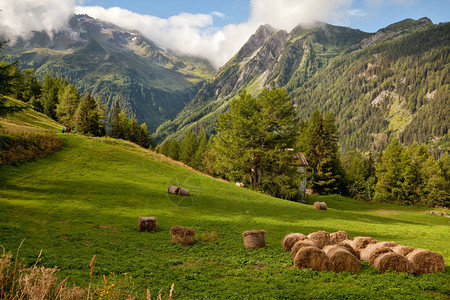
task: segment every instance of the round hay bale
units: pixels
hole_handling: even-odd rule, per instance
[[[172,236],[172,243],[178,243],[184,246],[192,245],[195,244],[194,238],[195,232],[195,230],[187,227],[177,226],[173,226],[170,231]]]
[[[407,255],[417,249],[413,247],[410,247],[402,245],[398,245],[390,249],[392,250],[392,251],[399,254],[403,256],[407,256]]]
[[[366,248],[368,244],[374,244],[378,242],[373,238],[371,237],[364,237],[358,236],[353,239],[353,246],[355,250],[355,251],[359,252],[363,249]]]
[[[351,240],[345,240],[341,242],[336,245],[343,247],[349,251],[351,253],[357,258],[360,259],[360,255],[359,252],[355,251],[355,249],[353,247],[353,241]]]
[[[316,202],[318,201],[314,202],[313,207],[314,209],[321,210],[327,210],[327,206],[325,202]]]
[[[360,252],[360,259],[364,260],[365,261],[369,261],[369,258],[372,253],[373,252],[378,249],[382,248],[386,248],[388,247],[384,247],[378,243],[374,243],[376,244],[368,244],[367,247],[363,248]]]
[[[328,245],[323,250],[327,255],[330,261],[330,271],[337,272],[349,271],[353,273],[357,273],[361,271],[361,261],[357,258],[345,248],[340,246],[334,245]]]
[[[168,188],[167,192],[171,194],[175,194],[178,195],[180,188],[176,186],[170,185]]]
[[[282,241],[282,245],[285,251],[291,251],[292,247],[297,241],[306,239],[306,237],[304,234],[298,233],[288,233],[290,234],[286,234]]]
[[[390,241],[392,242],[378,242],[375,244],[381,245],[379,246],[385,247],[392,248],[398,245],[396,242]]]
[[[383,254],[382,254],[375,259],[373,266],[377,269],[379,273],[384,273],[388,270],[399,272],[411,272],[412,268],[411,263],[406,258],[399,254],[392,252],[388,252]]]
[[[138,231],[156,231],[157,229],[157,224],[156,217],[154,216],[150,217],[139,217],[138,222]]]
[[[297,253],[294,258],[294,267],[301,269],[306,268],[310,268],[316,271],[328,271],[330,268],[330,262],[328,257],[323,250],[314,247],[305,247],[300,249]]]
[[[411,264],[414,270],[414,273],[419,274],[432,273],[445,272],[445,263],[443,258],[441,254],[427,250],[423,249],[416,249],[407,255],[406,258]]]
[[[178,195],[183,196],[189,196],[190,194],[190,190],[188,190],[183,188],[179,188]]]
[[[255,249],[264,247],[265,245],[265,237],[266,231],[262,230],[250,230],[252,231],[247,231],[243,232],[244,244],[245,248],[255,248]]]
[[[374,263],[377,258],[381,255],[387,253],[393,252],[390,248],[386,247],[382,247],[378,248],[375,248],[371,253],[369,256],[368,261],[371,266],[374,266]]]
[[[325,246],[330,245],[330,235],[328,232],[324,231],[319,231],[311,233],[307,237],[308,239],[314,241],[317,245],[318,248],[322,248]]]
[[[305,247],[313,247],[318,248],[316,243],[314,241],[308,240],[299,240],[292,246],[291,251],[291,256],[294,260],[295,256],[299,250]]]
[[[331,245],[340,243],[341,242],[345,240],[349,239],[349,236],[347,232],[343,231],[338,231],[330,234],[330,243]]]

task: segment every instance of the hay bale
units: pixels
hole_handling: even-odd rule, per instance
[[[360,259],[360,255],[359,252],[355,251],[355,249],[353,247],[353,241],[348,239],[349,240],[345,240],[337,244],[337,245],[345,248],[346,249],[356,257],[356,258]]]
[[[379,243],[374,243],[376,244],[368,244],[367,247],[363,248],[360,252],[360,259],[364,260],[365,261],[369,261],[369,259],[372,253],[378,249],[385,248],[389,249],[388,247],[384,247],[383,244]]]
[[[318,248],[316,243],[314,241],[310,240],[299,240],[292,246],[291,251],[291,256],[294,260],[295,256],[299,250],[305,247],[313,247]]]
[[[366,248],[368,244],[374,244],[378,242],[373,238],[371,237],[364,237],[358,236],[353,239],[353,246],[355,250],[355,251],[359,252],[363,249]]]
[[[318,248],[322,248],[328,245],[330,245],[330,235],[328,232],[324,231],[319,231],[311,233],[307,237],[308,239],[314,241],[317,245]]]
[[[310,268],[316,271],[328,271],[330,268],[330,262],[328,257],[323,250],[313,247],[302,247],[296,254],[294,258],[294,267],[301,269],[306,268]]]
[[[361,271],[361,263],[358,258],[357,258],[345,248],[337,245],[327,245],[323,250],[327,255],[330,261],[330,271],[337,272],[349,271],[353,273],[357,273]]]
[[[416,249],[407,255],[406,258],[411,264],[415,273],[418,274],[432,273],[445,272],[445,263],[443,258],[441,254],[427,250],[423,249]]]
[[[407,255],[417,249],[413,247],[410,247],[402,245],[398,245],[390,249],[392,250],[392,251],[399,254],[403,256],[407,256]]]
[[[316,202],[318,201],[314,202],[313,207],[314,209],[321,210],[327,210],[327,206],[325,202]]]
[[[247,231],[243,232],[244,244],[245,248],[261,248],[265,246],[265,237],[266,231],[262,230],[250,230],[252,231]]]
[[[192,245],[196,242],[194,240],[195,230],[190,228],[179,226],[173,226],[170,231],[172,236],[172,243],[178,243],[184,245],[182,246]]]
[[[154,216],[150,217],[139,217],[138,222],[138,230],[141,231],[156,231],[157,229],[157,224],[156,217]]]
[[[390,248],[386,247],[380,247],[382,248],[377,248],[371,252],[371,253],[369,256],[368,261],[371,266],[374,266],[374,263],[377,258],[381,255],[386,253],[390,253],[390,252],[394,253]]]
[[[284,249],[284,250],[291,251],[292,247],[297,241],[306,239],[306,237],[304,234],[298,233],[288,233],[290,234],[286,234],[282,241],[282,245]]]
[[[340,243],[341,242],[345,240],[349,239],[349,236],[347,232],[343,231],[338,231],[330,234],[330,243],[331,245]]]
[[[398,245],[396,242],[390,241],[392,242],[378,242],[375,244],[381,245],[379,246],[385,247],[392,248]]]
[[[179,193],[180,188],[176,186],[170,185],[168,188],[167,192],[171,194],[175,194],[178,195]]]
[[[383,254],[382,254],[375,259],[373,266],[377,269],[379,273],[384,273],[388,270],[399,272],[412,272],[412,266],[410,262],[406,258],[399,254],[392,252],[388,252]]]
[[[190,194],[190,190],[185,189],[180,187],[179,190],[178,195],[183,196],[189,196]]]

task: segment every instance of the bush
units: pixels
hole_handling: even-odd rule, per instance
[[[0,161],[1,165],[17,165],[23,162],[35,160],[49,155],[59,150],[62,146],[62,142],[59,137],[48,133],[41,133],[22,131],[24,132],[0,132]]]

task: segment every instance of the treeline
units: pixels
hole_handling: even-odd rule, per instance
[[[68,83],[68,80],[60,77],[53,78],[48,72],[41,82],[36,77],[33,69],[18,70],[17,63],[9,64],[0,61],[0,80],[1,84],[0,95],[7,95],[30,104],[34,109],[43,113],[67,127],[73,128],[76,131],[83,134],[93,136],[104,136],[108,134],[113,137],[128,140],[148,149],[152,144],[151,135],[145,123],[138,125],[134,118],[129,119],[123,110],[122,112],[117,101],[113,111],[112,116],[108,119],[106,115],[105,109],[100,99],[94,97],[87,92],[82,96],[77,88],[73,85]],[[7,110],[2,101],[0,104],[0,113]]]
[[[176,160],[180,160],[196,169],[211,175],[242,182],[253,189],[281,198],[299,201],[299,184],[302,176],[298,168],[298,162],[293,158],[298,151],[304,153],[308,162],[307,173],[307,187],[317,194],[340,194],[363,200],[409,205],[450,206],[450,156],[445,152],[438,161],[434,158],[429,148],[424,144],[413,143],[408,147],[401,146],[397,138],[393,140],[384,152],[380,152],[377,158],[370,152],[349,151],[344,156],[339,155],[339,134],[332,114],[322,115],[317,109],[309,119],[299,122],[292,108],[288,94],[282,89],[262,90],[258,96],[254,97],[244,92],[238,97],[232,100],[229,112],[222,114],[216,127],[217,135],[211,135],[209,141],[203,130],[198,137],[192,130],[180,142],[175,139],[168,139],[156,147],[157,151]]]
[[[319,108],[326,113],[333,112],[340,132],[341,148],[345,152],[355,149],[378,151],[385,149],[394,135],[398,135],[401,142],[409,146],[415,141],[432,145],[438,140],[448,138],[448,129],[450,110],[449,100],[450,78],[449,68],[450,58],[448,40],[450,36],[450,22],[440,25],[421,28],[410,34],[372,45],[359,51],[342,56],[331,61],[329,66],[299,86],[288,87],[288,91],[291,92],[301,118],[307,118],[315,109]],[[434,148],[437,157],[445,151],[444,147]]]

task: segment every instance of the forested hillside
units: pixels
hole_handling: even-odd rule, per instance
[[[217,116],[228,109],[229,100],[245,89],[253,95],[266,86],[284,87],[291,95],[301,119],[306,119],[317,109],[325,114],[330,112],[334,115],[340,136],[340,148],[344,153],[353,149],[378,151],[385,148],[390,140],[395,136],[408,145],[415,140],[433,145],[437,153],[449,147],[448,129],[450,77],[449,73],[450,23],[434,25],[427,17],[416,21],[408,19],[389,26],[373,34],[365,33],[357,30],[320,23],[314,28],[297,27],[289,33],[277,30],[267,25],[260,27],[233,59],[220,69],[217,75],[203,86],[197,95],[173,121],[167,122],[158,128],[157,138],[182,137],[190,129],[197,131],[202,129],[209,133],[214,132]]]
[[[167,50],[163,50],[151,41],[143,37],[139,32],[126,30],[110,23],[97,20],[85,15],[76,15],[70,20],[68,29],[55,33],[52,38],[45,32],[34,32],[30,37],[9,42],[0,54],[0,60],[11,62],[18,60],[20,69],[33,68],[40,80],[48,73],[54,77],[66,78],[83,94],[86,90],[106,104],[108,116],[117,100],[129,117],[137,119],[140,123],[146,122],[152,130],[166,120],[173,119],[195,95],[205,80],[213,74],[214,70],[206,60],[187,57],[179,57]]]

